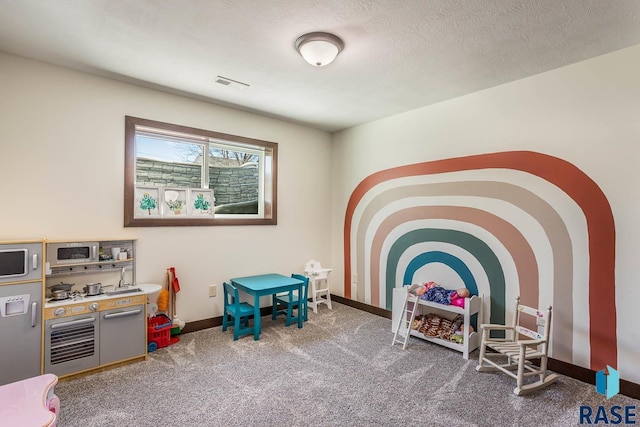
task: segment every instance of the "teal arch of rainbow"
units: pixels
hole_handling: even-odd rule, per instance
[[[406,233],[397,239],[391,246],[386,263],[386,308],[391,310],[391,305],[395,272],[402,254],[409,246],[422,242],[431,241],[452,243],[465,249],[480,262],[488,276],[491,289],[491,312],[490,323],[504,324],[505,318],[505,277],[498,258],[488,245],[478,238],[468,233],[454,230],[423,228]],[[462,271],[470,276],[474,286],[468,290],[477,295],[478,291],[471,273],[466,265],[457,258],[447,253],[449,264],[456,272]],[[464,268],[464,270],[450,260],[453,258],[457,259]]]
[[[479,295],[476,281],[471,271],[461,259],[451,254],[440,251],[430,251],[422,253],[410,260],[403,274],[403,283],[408,284],[413,283],[413,277],[417,270],[427,265],[434,263],[440,263],[445,265],[452,269],[461,279],[471,295]],[[490,323],[499,323],[500,313],[504,314],[504,310],[500,312],[496,309],[496,318],[492,319]],[[471,323],[478,331],[477,319],[477,315],[473,315]],[[387,307],[391,300],[388,296],[387,301]],[[387,280],[387,283],[392,283],[392,281]],[[504,338],[504,333],[499,336]]]
[[[612,212],[608,202],[602,191],[593,180],[573,165],[555,157],[528,151],[512,151],[448,159],[403,166],[380,171],[365,178],[354,190],[347,205],[344,229],[344,296],[351,299],[350,279],[352,270],[351,255],[351,230],[358,225],[353,223],[354,212],[364,196],[369,190],[384,182],[398,178],[454,172],[487,169],[508,169],[525,172],[543,179],[564,191],[580,208],[585,216],[587,228],[589,261],[588,269],[589,281],[588,287],[589,293],[588,297],[590,358],[590,369],[601,370],[607,365],[617,364],[617,347],[615,289],[615,229]],[[495,277],[490,279],[492,298],[492,316],[494,315],[493,298]],[[390,264],[396,267],[397,262],[387,261],[387,276]],[[389,253],[389,258],[397,257],[397,254]]]
[[[426,265],[433,263],[440,263],[452,268],[462,280],[465,286],[469,291],[471,295],[478,295],[477,285],[474,277],[472,273],[465,263],[459,258],[451,254],[440,251],[424,252],[415,257],[408,263],[403,276],[403,284],[409,284],[413,283],[413,277],[416,271]],[[391,299],[387,298],[387,302]],[[386,308],[389,308],[388,303]]]

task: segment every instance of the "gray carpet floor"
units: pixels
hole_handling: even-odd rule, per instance
[[[600,406],[634,405],[640,409],[640,401],[619,395],[608,400],[595,392],[594,386],[564,376],[544,390],[522,397],[513,395],[514,381],[502,373],[476,373],[477,351],[472,353],[470,360],[463,360],[461,353],[412,337],[405,351],[398,345],[392,346],[391,320],[334,302],[332,311],[321,305],[318,314],[309,313],[309,320],[301,330],[294,325],[286,328],[283,316],[274,321],[263,316],[263,332],[258,342],[250,335],[233,342],[232,328],[224,332],[218,327],[182,335],[180,342],[150,354],[147,360],[79,378],[62,381],[54,388],[61,401],[60,427],[117,426],[481,426],[578,426],[580,405]]]

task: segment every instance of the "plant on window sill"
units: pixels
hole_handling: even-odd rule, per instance
[[[210,204],[206,199],[205,201],[204,196],[202,193],[198,194],[197,193],[196,199],[194,203],[194,208],[203,212],[208,212],[210,208]]]
[[[179,215],[181,212],[183,205],[183,201],[179,200],[169,200],[168,199],[167,204],[169,208],[175,215]]]
[[[149,215],[151,215],[151,211],[152,209],[156,209],[156,199],[155,199],[149,195],[151,194],[145,192],[142,199],[140,203],[140,208],[143,210],[147,210]]]

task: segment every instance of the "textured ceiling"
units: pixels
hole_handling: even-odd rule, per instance
[[[354,0],[323,1],[299,0],[260,1],[250,0],[76,0],[54,1],[32,0],[0,0],[0,50],[10,53],[268,115],[331,132],[512,81],[640,43],[640,2],[636,0],[463,0],[368,1]],[[310,67],[292,47],[298,35],[314,31],[330,31],[343,39],[346,48],[332,64],[322,68]],[[242,90],[213,83],[218,75],[251,85]]]

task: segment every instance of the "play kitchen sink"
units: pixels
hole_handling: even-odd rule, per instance
[[[142,292],[146,294],[154,295],[160,291],[161,286],[157,284],[142,284],[133,286],[125,284],[123,286],[124,278],[124,271],[123,271],[119,285],[113,290],[106,292],[106,295],[111,296],[123,294],[128,294],[133,293]],[[155,298],[149,298],[152,300]]]
[[[150,301],[155,301],[159,293],[162,288],[162,286],[158,284],[140,284],[132,287],[116,288],[115,290],[106,292],[106,296],[115,296],[123,294],[137,293],[139,292],[143,293],[147,295]]]
[[[154,301],[161,289],[161,285],[157,284],[140,284],[130,287],[128,286],[120,288],[115,288],[115,290],[106,292],[106,295],[110,296],[123,294],[127,294],[132,293],[141,292],[149,296],[149,300]]]
[[[143,292],[141,288],[135,287],[124,287],[120,288],[116,288],[116,289],[111,291],[107,291],[106,294],[108,296],[112,296],[124,294],[134,293],[139,292]]]

